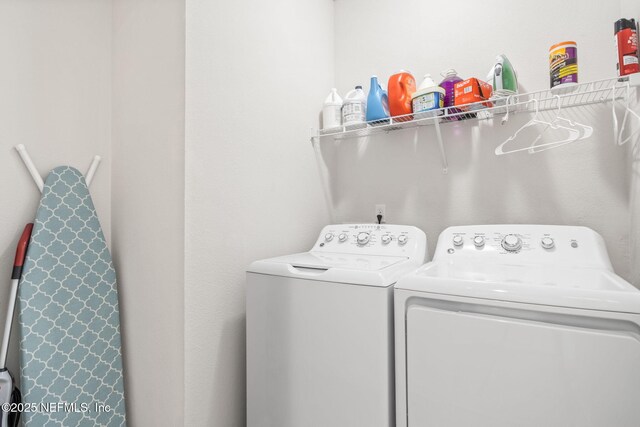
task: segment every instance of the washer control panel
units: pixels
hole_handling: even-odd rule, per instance
[[[345,224],[343,225],[329,225],[323,229],[313,248],[314,251],[379,255],[411,256],[419,252],[426,253],[426,235],[418,228],[411,226],[384,224]]]
[[[604,242],[601,236],[589,228],[576,226],[515,225],[496,225],[456,226],[447,228],[439,237],[434,260],[441,257],[451,259],[463,257],[472,257],[489,262],[513,262],[550,264],[591,266],[595,268],[612,268]]]

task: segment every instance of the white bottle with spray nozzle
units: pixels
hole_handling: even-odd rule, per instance
[[[328,129],[342,126],[341,125],[341,111],[343,103],[342,99],[337,92],[337,88],[332,88],[331,92],[326,99],[323,106],[323,129]]]

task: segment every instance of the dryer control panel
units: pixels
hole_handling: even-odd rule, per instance
[[[517,225],[487,225],[450,227],[442,232],[438,240],[434,259],[470,257],[495,263],[552,264],[562,267],[612,268],[604,242],[601,236],[589,228],[576,226],[534,225]]]
[[[426,235],[418,228],[411,226],[383,224],[343,224],[341,225],[329,225],[323,228],[314,246],[312,251],[376,255],[413,257],[424,258],[427,244]]]

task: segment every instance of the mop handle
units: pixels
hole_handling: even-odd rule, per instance
[[[17,246],[12,275],[12,280],[20,279],[24,263],[26,257],[26,253],[32,231],[33,227],[33,223],[28,223],[25,227],[22,234]]]
[[[0,349],[0,369],[6,368],[6,362],[11,331],[16,302],[18,286],[24,264],[27,249],[33,228],[33,224],[29,222],[25,227],[18,243],[11,279],[11,287],[7,307],[6,318],[4,328],[4,332]]]

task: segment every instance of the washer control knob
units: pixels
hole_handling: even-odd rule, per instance
[[[332,233],[326,233],[324,237],[326,242],[330,242],[334,238],[334,234]]]
[[[370,238],[370,234],[366,232],[359,232],[357,236],[357,243],[362,246],[365,245],[369,242]]]
[[[502,247],[506,250],[510,252],[514,252],[519,251],[522,247],[522,242],[521,238],[513,234],[508,234],[503,238],[502,243]]]
[[[399,235],[398,238],[398,244],[400,245],[404,245],[406,244],[408,240],[408,236],[406,235]]]
[[[346,241],[348,239],[348,235],[345,233],[341,233],[338,238],[339,238],[339,241],[342,242]]]
[[[390,235],[386,234],[381,237],[382,244],[386,245],[390,243],[392,239]]]
[[[549,237],[543,237],[541,240],[541,246],[545,249],[550,249],[554,248],[555,244],[553,238]]]
[[[456,246],[462,246],[464,242],[464,240],[462,236],[460,235],[455,235],[452,240],[455,247]]]
[[[475,238],[473,240],[474,245],[478,248],[482,248],[485,244],[485,238],[482,236],[475,236]]]

